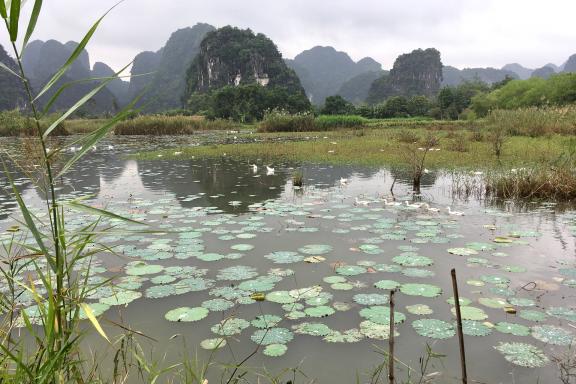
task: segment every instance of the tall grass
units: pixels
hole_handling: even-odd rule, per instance
[[[120,123],[115,127],[114,132],[117,135],[181,135],[192,134],[196,131],[219,130],[230,130],[237,129],[238,125],[226,120],[207,120],[201,117],[195,116],[186,116],[180,115],[176,116],[156,115],[147,115],[124,121]]]
[[[368,124],[369,120],[361,116],[347,115],[322,115],[315,118],[312,114],[299,114],[293,115],[275,111],[266,114],[259,126],[259,132],[291,132],[326,131],[334,130],[342,128],[346,128],[353,129],[360,128]]]
[[[538,107],[522,108],[514,110],[494,110],[487,116],[486,121],[489,126],[499,126],[508,131],[510,135],[536,137],[552,134],[572,135],[576,133],[576,104],[564,107]]]
[[[34,118],[25,115],[16,109],[12,111],[4,111],[0,112],[0,136],[18,137],[19,136],[34,136],[36,133],[36,125]],[[54,122],[59,118],[59,114],[51,114],[43,117],[40,121],[41,128],[45,130]],[[65,136],[69,134],[62,122],[51,132],[51,136]]]

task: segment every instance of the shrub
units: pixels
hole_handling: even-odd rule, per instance
[[[405,130],[400,131],[397,136],[397,140],[402,143],[405,143],[409,144],[417,142],[419,138],[415,133],[409,130],[403,129]]]
[[[569,201],[576,198],[576,175],[572,169],[566,166],[558,167],[547,167],[527,169],[521,168],[508,171],[491,174],[486,177],[486,195],[489,196],[508,199],[548,199]]]
[[[458,152],[468,152],[469,150],[469,144],[467,136],[464,132],[458,132],[453,135],[453,137],[452,141],[450,145],[450,150]]]
[[[295,132],[312,131],[316,130],[314,120],[314,116],[311,114],[297,114],[293,115],[276,111],[266,114],[259,126],[259,131],[264,132]]]
[[[129,120],[120,123],[116,126],[114,131],[116,135],[180,135],[191,134],[195,131],[210,130],[220,130],[233,129],[238,126],[228,120],[215,120],[211,121],[198,116],[176,116],[150,115],[148,116],[142,116]]]

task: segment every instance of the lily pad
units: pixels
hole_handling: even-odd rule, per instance
[[[571,344],[574,340],[574,336],[571,332],[559,327],[551,325],[538,325],[531,328],[532,332],[532,336],[538,340],[550,344],[563,346],[567,346]]]
[[[227,344],[226,340],[223,338],[214,338],[210,339],[206,339],[201,342],[200,345],[203,349],[209,350],[213,350],[217,349],[222,348]]]
[[[285,344],[293,339],[293,335],[291,331],[285,328],[271,328],[267,329],[261,329],[256,331],[251,337],[252,341],[260,345],[281,344]]]
[[[548,364],[549,360],[542,350],[530,344],[513,342],[515,343],[502,343],[494,348],[503,354],[506,360],[513,364],[524,367],[533,368],[542,367]]]
[[[455,334],[455,329],[453,325],[444,321],[435,319],[420,319],[413,322],[412,325],[416,332],[422,336],[428,337],[436,339],[445,339],[453,337]]]
[[[282,356],[285,354],[287,350],[287,346],[283,344],[270,344],[265,347],[263,351],[263,354],[270,357],[277,357]]]
[[[511,334],[517,336],[526,336],[530,335],[530,328],[520,324],[505,322],[500,322],[496,324],[495,329],[502,333]]]
[[[403,285],[399,288],[401,292],[407,295],[414,296],[421,296],[431,298],[439,296],[442,292],[441,288],[435,285],[425,284],[408,283]]]
[[[201,320],[208,316],[209,310],[205,308],[201,307],[189,308],[191,307],[180,307],[182,308],[177,308],[170,311],[165,314],[165,318],[170,321],[177,322],[193,322]]]

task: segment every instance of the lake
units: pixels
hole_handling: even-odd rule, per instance
[[[98,239],[115,251],[99,254],[91,273],[92,284],[113,276],[115,284],[97,289],[90,298],[95,311],[110,319],[123,322],[157,341],[142,340],[169,363],[180,360],[184,338],[190,354],[206,359],[213,353],[201,347],[219,346],[215,360],[223,362],[241,361],[260,344],[266,344],[246,364],[251,367],[265,367],[272,372],[299,365],[308,378],[321,383],[351,383],[359,373],[361,382],[370,382],[366,373],[383,360],[377,349],[388,349],[388,294],[395,287],[397,358],[417,370],[428,343],[434,351],[446,356],[426,373],[442,372],[437,382],[457,382],[460,374],[458,343],[454,323],[450,269],[456,268],[462,305],[469,379],[489,383],[560,383],[554,359],[566,352],[576,333],[576,265],[575,250],[576,214],[572,208],[534,202],[486,201],[456,198],[450,186],[451,173],[433,169],[423,177],[422,196],[412,196],[410,175],[400,170],[325,165],[265,164],[255,158],[249,163],[228,158],[173,161],[136,161],[126,156],[137,151],[230,141],[230,137],[210,134],[179,138],[113,137],[102,143],[63,179],[58,191],[66,198],[88,197],[90,204],[145,223],[156,233],[139,233],[140,226],[106,218],[103,224],[117,227]],[[13,235],[7,231],[19,216],[15,202],[0,189],[0,241],[5,242]],[[42,218],[42,193],[17,169],[13,171],[24,198]],[[16,139],[0,139],[0,145],[22,162],[26,160]],[[70,212],[68,226],[79,228],[92,216]],[[292,187],[292,174],[302,170],[304,185],[302,189]],[[33,317],[35,309],[32,299],[25,294],[20,301]],[[254,301],[253,293],[265,293],[266,301]],[[209,381],[221,380],[216,369]],[[448,214],[447,206],[465,215]],[[394,193],[395,205],[389,189],[395,179]],[[0,187],[9,184],[2,172]],[[102,343],[96,334],[88,340]]]

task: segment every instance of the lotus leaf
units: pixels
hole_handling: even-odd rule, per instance
[[[453,325],[444,321],[435,319],[420,319],[413,322],[412,326],[416,331],[419,335],[436,339],[445,339],[453,337],[455,334],[455,329]]]
[[[402,293],[412,296],[421,296],[430,298],[435,297],[440,295],[442,291],[440,287],[434,285],[426,284],[408,283],[401,285],[400,290]]]
[[[531,328],[532,332],[532,336],[538,340],[546,343],[555,345],[566,346],[570,345],[574,341],[574,337],[571,332],[559,327],[551,325],[538,325]]]
[[[293,335],[291,331],[285,328],[271,328],[267,329],[261,329],[256,331],[251,337],[252,341],[260,345],[281,344],[285,344],[293,339]]]
[[[549,363],[549,360],[541,350],[531,344],[512,342],[514,343],[501,343],[494,348],[503,354],[506,360],[513,364],[520,366],[531,368],[543,367]]]
[[[189,308],[191,307],[180,307],[182,308],[177,308],[170,311],[165,314],[165,318],[170,321],[177,322],[192,322],[201,320],[208,316],[209,310],[205,308],[201,307]]]

